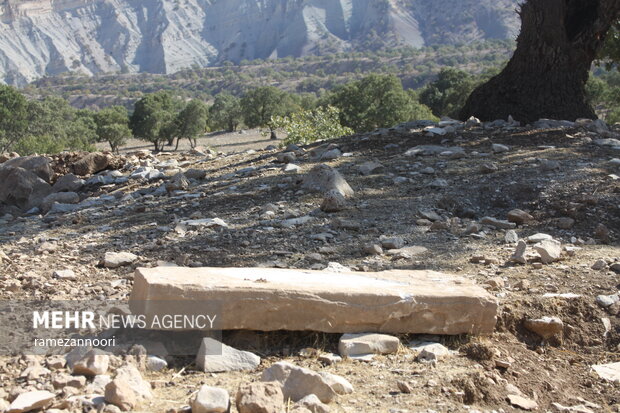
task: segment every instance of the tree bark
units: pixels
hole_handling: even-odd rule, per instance
[[[460,118],[464,120],[474,115],[484,121],[507,119],[510,114],[516,120],[528,123],[543,118],[574,120],[578,118],[596,118],[596,114],[586,100],[585,87],[591,65],[610,27],[620,14],[620,0],[526,0],[519,12],[522,23],[521,31],[517,39],[517,49],[502,72],[474,90],[467,100],[460,113]]]

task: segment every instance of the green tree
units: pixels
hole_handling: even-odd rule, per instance
[[[340,118],[343,125],[350,127],[359,132],[367,131],[382,127],[389,127],[401,122],[411,120],[414,116],[425,112],[425,108],[420,105],[412,96],[404,90],[399,79],[393,75],[382,75],[372,74],[358,81],[348,83],[337,88],[327,97],[327,102],[340,110]],[[430,112],[426,110],[431,117]]]
[[[118,152],[119,147],[125,144],[128,138],[130,138],[132,134],[128,125],[129,119],[126,108],[121,106],[112,106],[103,109],[95,114],[96,131],[97,131],[98,140],[108,142],[113,152]]]
[[[134,111],[130,119],[130,127],[135,137],[150,142],[154,144],[156,151],[163,150],[165,143],[174,138],[174,123],[180,102],[176,99],[167,91],[160,91],[145,96],[136,102],[134,106]]]
[[[243,115],[239,98],[226,93],[221,93],[216,96],[213,104],[209,109],[209,123],[212,130],[226,130],[229,132],[234,132],[241,122],[243,117]]]
[[[293,112],[294,108],[289,94],[272,86],[266,86],[253,89],[247,92],[241,100],[241,105],[243,112],[246,125],[251,128],[268,126],[272,116],[284,116]]]
[[[467,98],[475,86],[475,82],[473,76],[463,71],[451,68],[445,68],[440,71],[436,79],[424,87],[420,93],[419,97],[419,101],[427,106],[432,110],[433,114],[439,117],[446,116],[457,118],[460,110],[464,104]]]
[[[19,140],[23,138],[26,133],[28,126],[28,104],[24,96],[14,88],[9,86],[0,85],[0,153],[12,149]]]
[[[198,136],[206,132],[208,119],[208,108],[204,102],[194,99],[187,104],[184,109],[180,111],[175,120],[176,133],[177,141],[175,150],[177,150],[181,139],[188,139],[192,148],[196,146],[197,142],[196,141]]]
[[[339,110],[332,106],[326,106],[294,113],[288,116],[276,116],[272,117],[270,124],[272,128],[281,128],[285,130],[288,135],[283,144],[296,143],[306,144],[319,140],[333,139],[341,136],[353,134],[353,130],[340,124],[339,114]]]

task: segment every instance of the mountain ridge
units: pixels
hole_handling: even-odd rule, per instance
[[[123,72],[173,73],[193,65],[210,66],[229,62],[290,56],[320,55],[351,50],[362,51],[395,46],[421,47],[436,44],[456,44],[491,38],[512,38],[518,33],[518,18],[514,10],[517,0],[482,1],[425,0],[196,0],[0,0],[0,81],[20,86],[44,76],[73,72],[88,74]]]

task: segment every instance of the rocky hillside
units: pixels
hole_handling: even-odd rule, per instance
[[[335,1],[313,0],[130,0],[0,0],[0,80],[10,84],[24,84],[38,78],[70,71],[91,74],[106,72],[132,72],[171,73],[193,65],[206,66],[224,62],[326,53],[350,50],[371,50],[386,46],[405,45],[420,47],[425,45],[465,43],[480,39],[512,38],[518,32],[518,20],[514,11],[516,0],[490,1],[423,0],[414,2],[407,0],[341,0]]]
[[[342,335],[307,332],[224,331],[223,342],[236,349],[251,351],[254,356],[227,349],[226,356],[246,364],[209,370],[203,349],[187,357],[169,356],[157,341],[96,354],[79,347],[64,355],[0,356],[0,411],[19,412],[46,406],[64,412],[99,411],[190,411],[227,411],[232,396],[235,405],[230,412],[479,412],[505,411],[618,412],[620,273],[619,131],[599,121],[569,122],[541,121],[526,127],[504,121],[463,123],[445,120],[438,124],[423,121],[303,147],[268,148],[226,154],[203,150],[154,154],[145,149],[124,155],[63,153],[50,158],[5,156],[0,167],[0,298],[6,303],[33,300],[125,301],[133,289],[135,267],[250,267],[328,270],[327,275],[337,281],[343,265],[359,272],[390,270],[432,270],[459,275],[484,287],[499,303],[495,331],[489,337],[420,335],[376,336],[378,353],[362,359],[340,358]],[[295,394],[294,401],[324,389],[310,411],[299,405],[285,409],[282,394]],[[278,369],[296,370],[301,379],[266,385],[271,373]],[[325,180],[320,192],[307,182],[317,168],[340,178]],[[3,327],[0,348],[19,340],[21,330]],[[265,410],[245,408],[252,395]],[[206,410],[199,405],[218,399],[218,410]],[[0,311],[0,318],[13,320],[14,311]]]

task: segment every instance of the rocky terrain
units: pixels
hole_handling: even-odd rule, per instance
[[[21,158],[8,153],[0,166],[0,298],[8,303],[23,299],[60,300],[126,300],[131,292],[135,267],[182,266],[293,268],[339,270],[344,266],[360,273],[390,269],[426,269],[455,274],[476,281],[497,299],[500,307],[493,336],[347,336],[310,332],[224,332],[223,339],[231,362],[215,372],[207,367],[207,339],[195,357],[168,357],[140,346],[111,354],[79,348],[66,356],[3,356],[0,360],[0,411],[21,412],[44,407],[48,411],[186,411],[201,412],[244,412],[505,412],[527,410],[562,412],[619,412],[620,288],[620,149],[619,130],[600,121],[540,121],[524,127],[511,120],[481,124],[473,118],[467,122],[410,122],[396,127],[301,147],[276,147],[225,154],[202,148],[189,152],[154,154],[145,149],[122,155],[65,153],[46,157]],[[332,175],[336,169],[347,183],[316,189],[306,183],[316,167]],[[353,350],[358,346],[377,354],[358,358]],[[13,332],[3,329],[3,346]]]
[[[172,73],[193,65],[204,66],[246,60],[331,53],[348,50],[373,50],[380,47],[406,45],[417,47],[425,45],[465,43],[483,39],[512,39],[518,31],[518,20],[515,10],[516,0],[482,1],[427,0],[412,2],[406,1],[344,0],[327,2],[316,0],[230,0],[226,1],[192,0],[176,1],[162,0],[1,0],[0,5],[0,81],[16,85],[23,85],[38,78],[68,72],[88,74],[122,72]]]

